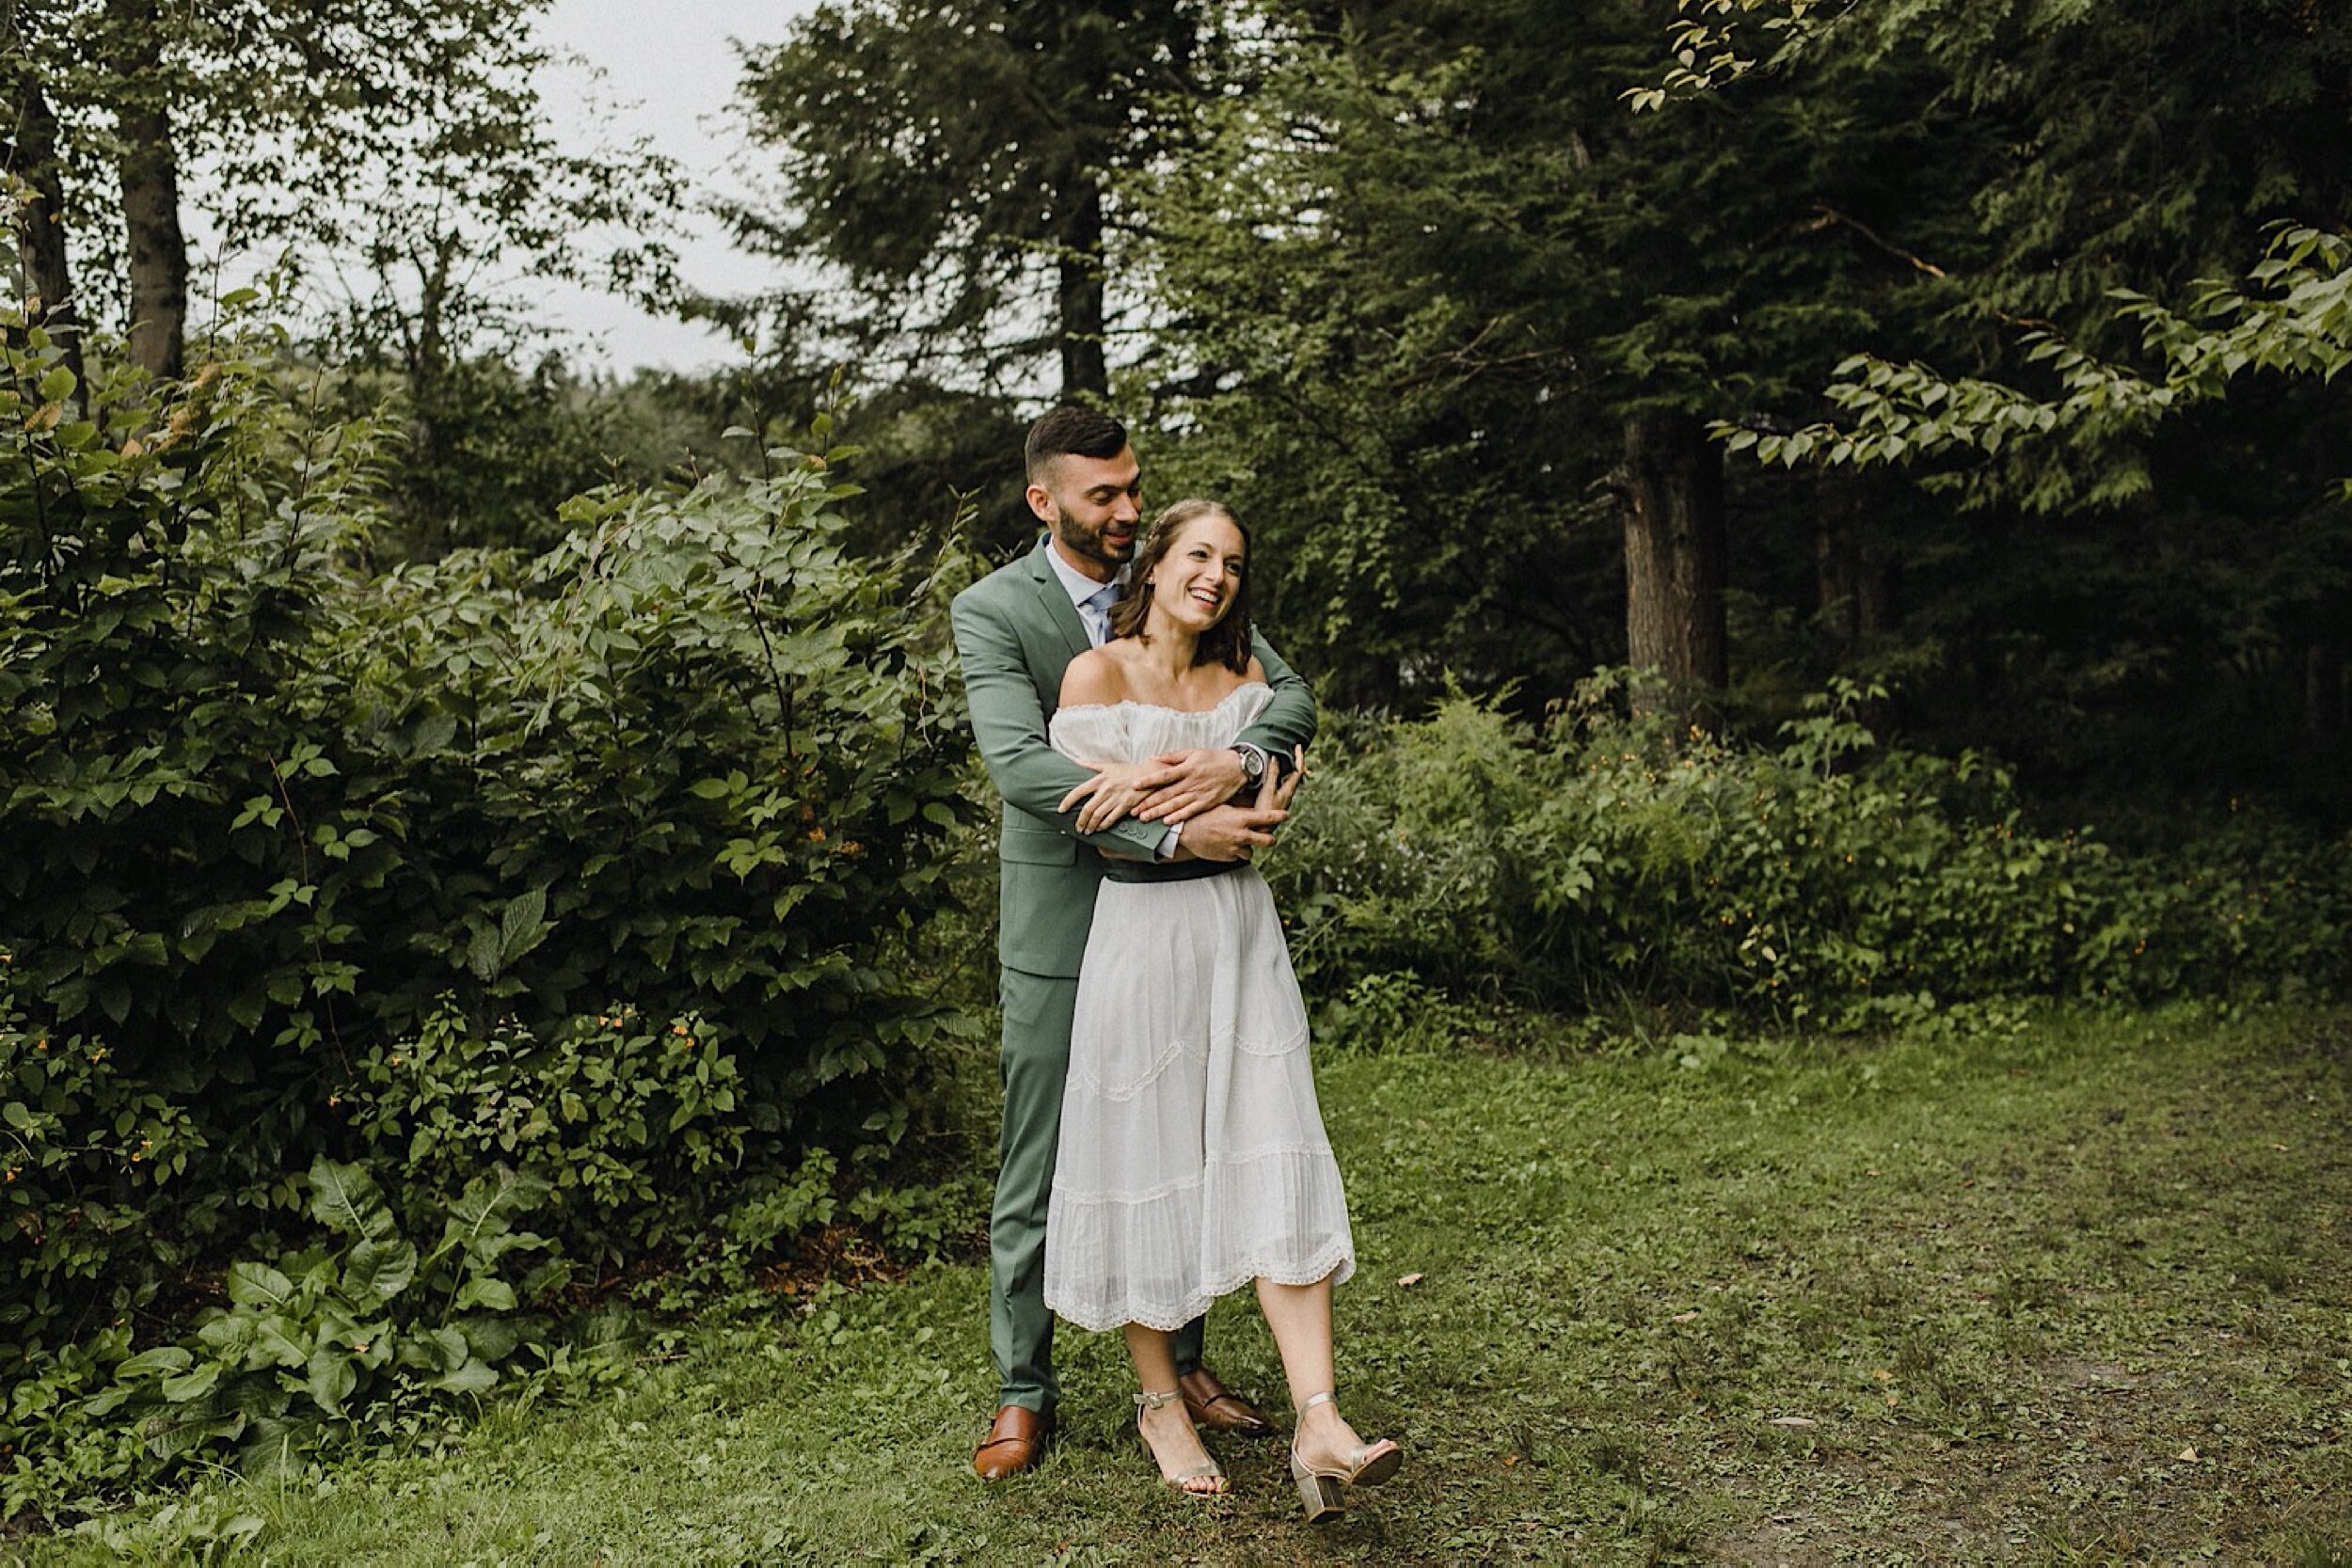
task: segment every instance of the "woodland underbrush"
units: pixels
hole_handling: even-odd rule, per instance
[[[287,1474],[356,1446],[428,1439],[496,1401],[631,1377],[688,1316],[765,1311],[804,1278],[968,1254],[988,1182],[993,842],[939,609],[977,564],[958,549],[876,560],[845,541],[838,451],[777,451],[766,479],[594,491],[564,507],[563,542],[540,556],[459,549],[429,563],[371,563],[394,433],[374,421],[322,421],[314,373],[263,337],[220,344],[168,399],[125,377],[78,387],[39,330],[8,338],[0,405],[0,1519],[65,1521],[197,1466]],[[2340,995],[2352,964],[2352,846],[2244,818],[2176,850],[2122,854],[2084,828],[2040,825],[1998,763],[1883,746],[1855,717],[1869,691],[1840,684],[1764,743],[1629,717],[1623,677],[1604,675],[1539,724],[1463,696],[1412,718],[1330,712],[1300,813],[1267,864],[1326,1041],[1345,1048],[1570,1052],[1665,1036],[1702,1064],[1715,1040],[1764,1032],[1877,1036],[2040,1003]]]
[[[261,1469],[453,1417],[493,1390],[578,1371],[633,1333],[629,1312],[739,1293],[803,1237],[852,1221],[911,1251],[937,1244],[961,1201],[928,1202],[916,1166],[939,1044],[972,1030],[916,945],[950,895],[953,846],[975,832],[960,695],[922,616],[940,560],[867,560],[847,550],[825,429],[758,481],[596,491],[566,505],[564,544],[540,556],[460,549],[426,565],[369,566],[395,435],[375,421],[322,421],[317,377],[264,337],[220,344],[169,398],[126,375],[79,387],[40,331],[13,331],[0,393],[0,1517],[69,1513],[190,1463]]]
[[[1980,753],[1946,758],[1881,742],[1856,716],[1881,690],[1837,680],[1766,741],[1678,730],[1666,720],[1628,717],[1620,672],[1597,677],[1540,724],[1458,694],[1423,718],[1330,715],[1299,816],[1267,863],[1302,975],[1361,1037],[1397,1040],[1478,1033],[1482,1005],[1502,1004],[1587,1020],[1593,1039],[1711,1029],[1869,1033],[2041,1000],[2142,1005],[2182,996],[2327,998],[2352,983],[2352,840],[2240,810],[2165,850],[2122,851],[2103,841],[2094,824],[2054,826],[2038,818],[2007,768]]]

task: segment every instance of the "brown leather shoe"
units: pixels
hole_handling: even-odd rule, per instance
[[[998,1481],[1025,1471],[1035,1463],[1053,1426],[1052,1417],[1009,1403],[998,1409],[986,1440],[976,1450],[972,1466],[982,1481]]]
[[[1275,1429],[1252,1404],[1226,1387],[1205,1366],[1179,1377],[1178,1384],[1186,1410],[1198,1426],[1243,1436],[1273,1435]]]

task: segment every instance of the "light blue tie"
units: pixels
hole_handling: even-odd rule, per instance
[[[1108,639],[1108,616],[1110,608],[1117,596],[1117,583],[1104,585],[1079,604],[1092,646],[1100,648]]]

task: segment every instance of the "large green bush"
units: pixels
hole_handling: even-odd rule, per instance
[[[1949,760],[1879,746],[1853,715],[1863,691],[1840,685],[1769,748],[1623,718],[1604,678],[1541,729],[1511,720],[1494,706],[1456,697],[1417,722],[1344,719],[1332,726],[1308,796],[1271,868],[1309,983],[1347,1006],[1374,1008],[1402,976],[1462,998],[1499,998],[1564,1010],[1735,1016],[1742,1024],[1860,1029],[1931,1017],[1949,1003],[2072,995],[2133,1001],[2252,989],[2332,990],[2352,981],[2352,845],[2241,824],[2164,855],[2118,854],[2090,832],[2036,828],[2005,770],[1975,754]]]
[[[233,1258],[293,1280],[313,1338],[365,1308],[409,1346],[380,1365],[428,1394],[477,1388],[501,1358],[430,1337],[450,1307],[426,1257],[397,1291],[378,1269],[356,1286],[322,1227],[321,1172],[348,1171],[381,1194],[387,1232],[421,1243],[488,1189],[550,1267],[502,1281],[472,1308],[526,1307],[574,1262],[751,1255],[828,1212],[833,1154],[868,1162],[905,1125],[930,1041],[965,1025],[933,995],[915,940],[946,900],[949,832],[969,816],[961,713],[913,607],[930,601],[910,561],[858,561],[844,549],[833,455],[792,455],[757,483],[585,496],[565,509],[566,542],[536,560],[477,552],[371,577],[359,567],[393,450],[370,423],[323,424],[267,342],[219,354],[168,400],[131,381],[77,389],[38,332],[9,338],[0,412],[0,1161],[15,1242],[0,1264],[0,1438],[14,1463],[0,1513],[119,1479],[133,1459],[93,1448],[43,1473],[66,1429],[140,1409],[147,1462],[201,1444],[351,1429],[373,1382],[264,1365],[233,1327],[215,1365],[195,1340],[166,1355],[137,1342],[211,1300]],[[386,1241],[346,1225],[345,1249]]]

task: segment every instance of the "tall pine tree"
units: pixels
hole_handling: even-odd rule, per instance
[[[743,96],[755,136],[778,156],[784,192],[774,207],[741,206],[730,214],[740,240],[788,263],[812,264],[845,295],[834,325],[849,327],[849,350],[951,384],[1031,386],[1049,364],[1062,398],[1102,398],[1109,389],[1109,342],[1121,326],[1119,255],[1136,220],[1120,182],[1189,138],[1199,105],[1219,93],[1233,56],[1206,0],[1128,0],[1107,5],[1067,6],[1041,0],[876,0],[868,5],[825,4],[793,24],[785,41],[749,53]]]

